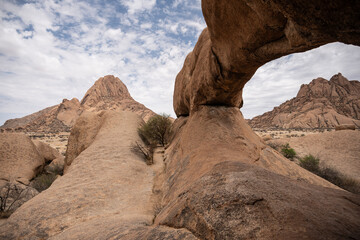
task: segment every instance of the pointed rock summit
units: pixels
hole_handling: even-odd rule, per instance
[[[254,118],[249,122],[252,127],[259,128],[332,128],[344,124],[352,124],[359,128],[360,126],[360,81],[350,81],[340,73],[333,76],[329,81],[323,78],[317,78],[313,80],[308,84],[303,84],[295,98],[289,100],[272,110]]]
[[[81,102],[81,105],[88,107],[93,107],[100,103],[105,103],[124,100],[125,99],[129,100],[133,100],[129,93],[127,88],[124,83],[121,82],[119,78],[115,77],[112,75],[108,75],[97,80],[93,86],[87,91],[84,97]]]
[[[64,99],[61,104],[50,107],[33,114],[21,118],[8,120],[0,128],[5,129],[10,129],[16,131],[43,132],[69,132],[77,119],[84,111],[97,112],[105,110],[124,111],[129,111],[134,112],[142,117],[145,121],[155,114],[155,113],[133,99],[130,94],[125,84],[118,78],[112,75],[107,75],[107,76],[99,78],[95,83],[86,93],[81,102],[75,98],[71,100]]]

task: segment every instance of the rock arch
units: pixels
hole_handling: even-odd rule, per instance
[[[282,56],[297,52],[301,52],[315,48],[328,43],[337,41],[349,44],[360,45],[360,18],[358,13],[360,9],[360,2],[353,0],[346,1],[338,0],[331,1],[317,0],[308,1],[304,0],[287,1],[283,0],[273,0],[269,1],[261,0],[229,0],[225,1],[203,0],[202,5],[203,13],[208,27],[203,31],[193,51],[187,56],[183,68],[176,78],[174,97],[174,109],[177,116],[187,116],[201,105],[216,105],[236,107],[242,107],[242,90],[247,81],[249,81],[259,67],[268,62]]]

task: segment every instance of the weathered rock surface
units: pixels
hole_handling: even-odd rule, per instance
[[[311,83],[302,85],[296,97],[287,101],[274,109],[252,119],[249,123],[252,127],[259,128],[334,128],[340,125],[354,125],[359,128],[360,126],[360,82],[356,81],[349,81],[339,73],[333,76],[329,81],[325,79],[321,78],[314,79]]]
[[[275,139],[269,141],[266,143],[282,145],[289,143],[290,147],[294,149],[299,157],[303,157],[310,154],[320,159],[320,166],[327,166],[332,168],[347,176],[348,176],[356,180],[360,183],[360,131],[344,130],[345,131],[327,132],[308,135],[303,137],[291,138]]]
[[[65,161],[65,172],[67,167],[71,165],[72,161],[78,156],[93,143],[99,130],[103,120],[102,116],[105,112],[98,114],[91,112],[84,112],[78,119],[76,123],[72,129],[71,133],[69,137],[68,144]]]
[[[360,236],[359,228],[360,224],[358,217],[360,213],[360,196],[337,189],[326,181],[321,179],[281,156],[267,147],[245,122],[237,108],[202,106],[189,117],[180,117],[174,124],[175,135],[167,151],[165,175],[163,189],[164,194],[161,211],[155,219],[155,224],[165,225],[176,228],[185,228],[201,239],[325,239],[356,238]]]
[[[336,132],[337,131],[346,130],[356,130],[356,126],[351,124],[342,124],[335,127]]]
[[[24,134],[18,133],[0,133],[0,179],[11,181],[18,180],[25,183],[34,178],[39,171],[41,171],[45,163],[44,159],[38,152],[36,147],[29,137]]]
[[[6,121],[4,125],[0,128],[12,128],[16,131],[21,132],[66,132],[70,131],[70,127],[73,125],[79,114],[83,111],[81,107],[78,99],[74,98],[71,100],[64,99],[61,104],[50,107],[25,117],[17,119],[13,119]]]
[[[359,26],[360,21],[356,13],[360,6],[360,2],[346,2],[338,0],[331,1],[331,4],[323,0],[308,1],[298,0],[289,2],[281,0],[264,1],[258,0],[254,1],[234,0],[223,1],[205,0],[202,4],[203,13],[208,27],[202,33],[193,51],[187,57],[183,68],[177,77],[174,94],[174,108],[177,116],[187,116],[201,105],[217,105],[242,107],[242,90],[245,84],[260,66],[272,60],[291,53],[305,51],[332,42],[339,41],[356,45],[360,45]]]
[[[97,132],[93,140],[71,163],[65,175],[55,180],[51,187],[26,203],[15,212],[10,218],[0,225],[0,239],[113,239],[196,239],[187,229],[175,229],[164,226],[151,226],[155,215],[156,198],[152,191],[154,183],[154,175],[163,166],[161,162],[156,162],[150,168],[141,157],[132,151],[131,146],[136,141],[140,141],[136,129],[143,120],[133,112],[118,112],[108,111],[100,114],[101,122],[96,131],[88,128],[90,124],[83,127],[81,131]],[[84,122],[92,122],[93,114],[88,114],[89,120]],[[74,126],[79,126],[77,122]]]
[[[347,2],[336,0],[329,2],[321,0],[310,1],[298,0],[289,2],[280,0],[260,1],[230,0],[226,1],[202,0],[202,8],[208,28],[203,31],[192,53],[187,56],[183,68],[176,78],[174,97],[174,109],[179,119],[175,124],[176,135],[167,151],[166,170],[162,208],[154,223],[179,228],[185,228],[201,239],[333,239],[360,238],[360,221],[358,217],[360,213],[359,196],[326,185],[324,181],[288,162],[275,152],[269,151],[247,125],[237,109],[243,105],[242,88],[260,66],[276,58],[292,53],[304,51],[335,41],[360,45],[359,19],[357,13],[360,8],[360,2]]]
[[[0,200],[3,212],[7,215],[14,211],[27,201],[38,194],[38,191],[29,186],[32,179],[42,172],[46,163],[50,165],[46,166],[51,169],[53,162],[58,160],[58,164],[63,163],[63,158],[57,151],[46,144],[38,141],[32,142],[30,138],[24,134],[18,133],[1,133],[0,138]]]
[[[156,114],[147,108],[142,104],[139,103],[132,98],[129,93],[126,86],[117,78],[111,75],[108,75],[96,81],[94,85],[87,92],[81,102],[81,104],[85,110],[89,111],[98,112],[104,110],[112,110],[129,111],[137,113],[140,116],[146,121],[152,116]]]
[[[131,143],[138,138],[136,131],[137,125],[141,119],[130,113],[104,114],[102,124],[92,143],[73,160],[64,176],[56,180],[51,187],[23,205],[0,228],[0,238],[15,239],[19,237],[37,239],[45,238],[56,239],[162,239],[166,238],[205,239],[360,239],[360,197],[339,189],[282,157],[265,145],[246,123],[238,109],[242,102],[241,92],[244,85],[251,77],[259,66],[273,59],[294,52],[303,51],[336,40],[360,45],[358,12],[360,3],[335,0],[330,3],[322,0],[306,1],[301,0],[289,1],[253,1],[231,0],[225,1],[203,0],[202,5],[208,28],[203,32],[195,49],[188,57],[182,71],[177,77],[174,95],[175,111],[180,118],[174,123],[174,137],[167,151],[165,172],[160,179],[164,179],[163,185],[155,190],[163,194],[161,205],[156,216],[152,192],[154,171],[130,150]]]
[[[44,170],[47,172],[52,172],[57,169],[63,169],[64,167],[64,157],[57,150],[53,148],[49,145],[40,141],[35,140],[33,141],[40,155],[44,158],[45,164]]]
[[[1,129],[11,128],[15,131],[40,132],[69,132],[77,119],[84,111],[98,112],[104,110],[109,110],[128,111],[135,112],[139,115],[146,121],[152,116],[156,114],[133,99],[124,84],[117,78],[111,75],[108,75],[97,80],[93,86],[89,89],[80,103],[78,99],[74,98],[71,100],[64,99],[61,104],[51,107],[25,117],[17,119],[12,119],[5,122]]]

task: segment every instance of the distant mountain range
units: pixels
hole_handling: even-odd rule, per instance
[[[358,129],[360,126],[360,82],[355,80],[350,81],[340,73],[333,76],[329,81],[323,78],[318,78],[313,80],[308,84],[303,84],[300,89],[296,97],[285,102],[271,111],[265,113],[250,120],[249,124],[254,128],[333,128],[338,125],[345,124],[354,124]]]
[[[71,100],[64,99],[61,104],[46,108],[40,111],[21,118],[7,120],[0,128],[5,129],[9,129],[17,131],[40,132],[65,132],[69,131],[83,111],[99,112],[103,110],[122,110],[134,112],[140,115],[145,121],[155,114],[155,113],[133,99],[124,83],[118,78],[111,75],[108,75],[97,80],[93,86],[87,91],[80,103],[75,97]]]

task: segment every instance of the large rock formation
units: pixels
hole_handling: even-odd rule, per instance
[[[339,125],[348,124],[354,125],[360,127],[360,81],[349,81],[339,73],[331,78],[330,81],[322,78],[315,79],[308,84],[302,85],[296,97],[287,101],[274,109],[250,120],[249,123],[252,127],[259,128],[334,128]]]
[[[360,213],[359,196],[339,190],[322,187],[319,181],[310,183],[295,165],[291,169],[299,173],[291,180],[284,160],[267,151],[260,139],[246,129],[246,124],[237,109],[242,106],[242,88],[260,66],[274,59],[291,53],[305,51],[330,42],[338,41],[360,45],[360,20],[357,13],[360,9],[360,2],[328,1],[319,0],[309,1],[300,0],[290,1],[275,0],[267,1],[230,0],[226,1],[202,0],[202,7],[207,27],[202,33],[193,51],[187,57],[183,68],[176,78],[174,97],[174,108],[181,124],[171,145],[167,151],[166,174],[164,188],[163,209],[155,219],[155,223],[189,230],[200,239],[330,239],[360,238],[360,221],[358,217]]]
[[[245,122],[240,112],[234,107],[202,106],[188,117],[180,117],[174,124],[175,135],[170,146],[167,150],[166,165],[163,189],[162,211],[156,217],[155,224],[187,229],[200,239],[320,239],[355,238],[360,237],[358,213],[360,215],[360,197],[341,190],[336,190],[334,186],[301,168],[264,144]]]
[[[83,98],[80,103],[78,99],[74,98],[71,100],[64,99],[61,104],[47,108],[36,113],[17,119],[8,120],[1,128],[6,129],[12,128],[16,131],[41,132],[69,132],[77,119],[84,111],[98,112],[104,110],[122,110],[135,112],[141,116],[145,121],[155,114],[143,105],[134,100],[130,95],[125,85],[117,78],[111,75],[108,75],[97,80],[93,86],[89,89]]]
[[[360,3],[336,0],[330,2],[322,0],[307,1],[301,0],[287,1],[203,0],[202,5],[208,27],[201,36],[194,50],[187,58],[183,69],[177,77],[174,95],[174,107],[179,118],[175,121],[173,130],[174,136],[167,150],[164,171],[158,179],[163,179],[161,187],[154,189],[155,195],[162,194],[160,205],[152,203],[152,180],[155,172],[130,150],[131,142],[138,140],[136,129],[141,119],[132,113],[103,113],[99,127],[91,130],[93,141],[82,146],[73,148],[74,157],[64,176],[56,180],[51,187],[20,207],[0,228],[0,239],[32,238],[36,239],[274,239],[360,239],[360,196],[349,193],[302,169],[265,145],[246,123],[238,109],[242,103],[241,90],[259,66],[275,58],[297,51],[303,51],[333,41],[360,44],[358,15]],[[79,126],[79,139],[91,139],[80,132],[88,130]]]
[[[10,182],[16,181],[28,185],[30,180],[32,180],[39,173],[43,171],[45,167],[51,168],[55,165],[62,167],[64,164],[64,157],[55,149],[40,141],[32,141],[29,137],[22,133],[1,133],[0,136],[0,180],[4,180]]]
[[[45,163],[44,159],[38,152],[36,147],[29,137],[23,134],[19,133],[1,133],[0,136],[0,179],[8,181],[12,181],[16,180],[24,183],[27,183],[39,173],[42,169]]]
[[[289,2],[283,0],[261,1],[263,0],[247,1],[230,0],[226,1],[204,0],[202,6],[205,19],[208,27],[202,33],[192,53],[187,56],[184,66],[176,80],[174,95],[174,108],[177,116],[187,116],[201,105],[218,105],[242,107],[242,90],[245,84],[260,66],[272,60],[291,53],[304,51],[335,41],[360,45],[359,18],[355,13],[360,7],[360,3],[355,1],[347,2],[336,0],[329,3],[322,0],[311,1],[299,0]]]
[[[59,152],[43,142],[37,141],[32,142],[29,137],[22,133],[0,133],[0,205],[0,220],[2,215],[9,215],[27,201],[38,194],[38,191],[30,186],[30,181],[45,169],[51,171],[54,167],[56,165],[62,168],[64,164],[64,159]]]
[[[50,188],[24,204],[5,222],[0,225],[0,239],[152,239],[197,239],[187,229],[177,229],[164,226],[151,226],[156,212],[157,200],[156,194],[153,190],[154,182],[154,175],[163,168],[162,159],[156,160],[154,165],[148,166],[140,155],[132,151],[132,144],[136,141],[141,141],[137,133],[137,128],[143,121],[136,113],[107,111],[99,114],[91,113],[80,117],[84,120],[77,121],[72,132],[87,132],[94,137],[92,143],[88,142],[82,152],[77,155],[69,165],[66,174],[55,181]],[[83,121],[91,123],[95,117],[100,119],[100,124],[96,124],[91,128],[91,124],[83,125]],[[80,144],[73,140],[69,144]],[[84,138],[78,138],[81,142]],[[77,147],[68,146],[72,149]]]
[[[1,128],[6,129],[12,128],[16,131],[41,132],[66,132],[70,131],[70,127],[72,126],[79,115],[83,110],[78,99],[74,98],[71,100],[64,99],[61,104],[50,107],[33,114],[17,119],[13,119],[7,120]]]
[[[146,121],[155,114],[150,109],[146,108],[143,104],[139,103],[133,99],[128,91],[126,86],[117,78],[111,75],[108,75],[96,81],[94,85],[87,91],[81,102],[81,106],[87,111],[98,112],[104,110],[110,110],[129,111],[137,113],[140,116]]]

